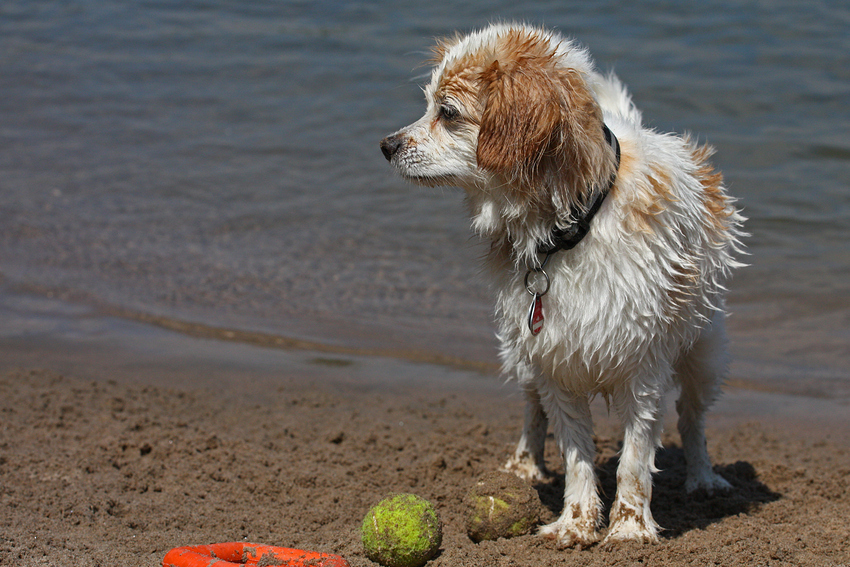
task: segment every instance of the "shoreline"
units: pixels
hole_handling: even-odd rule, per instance
[[[0,372],[23,368],[39,368],[86,378],[192,389],[216,389],[236,386],[233,376],[239,373],[256,381],[255,396],[264,388],[273,388],[280,374],[307,376],[325,383],[352,387],[403,390],[432,387],[520,396],[516,386],[501,379],[495,351],[491,362],[406,349],[382,349],[351,347],[281,336],[168,319],[120,308],[68,301],[54,297],[10,292],[7,288],[0,295]],[[781,428],[793,424],[791,433],[804,437],[825,432],[842,445],[850,445],[850,425],[844,417],[850,409],[850,382],[835,373],[790,369],[755,360],[734,360],[721,397],[708,415],[709,424],[733,426],[757,419]],[[671,393],[666,416],[668,429],[675,421]],[[828,391],[822,386],[834,384]]]

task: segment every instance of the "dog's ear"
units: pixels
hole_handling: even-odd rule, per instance
[[[527,193],[541,190],[541,181],[548,171],[556,173],[558,189],[568,193],[564,196],[570,202],[588,187],[605,177],[606,147],[602,126],[601,110],[578,72],[568,69],[557,69],[551,60],[542,60],[529,57],[504,63],[496,61],[480,74],[481,93],[484,105],[478,138],[477,159],[479,167],[504,175],[519,189]]]
[[[496,60],[481,76],[484,105],[478,138],[477,159],[479,167],[517,178],[526,178],[536,169],[560,124],[560,110],[551,87],[540,76],[532,77],[528,72],[533,69],[518,69],[515,63],[510,70]]]

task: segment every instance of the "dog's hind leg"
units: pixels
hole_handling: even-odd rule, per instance
[[[688,492],[703,490],[709,493],[730,489],[731,485],[712,469],[706,445],[704,420],[706,411],[719,395],[721,383],[727,371],[728,363],[724,316],[722,312],[717,312],[698,340],[688,352],[684,354],[676,366],[677,380],[681,387],[681,395],[676,404],[679,416],[678,427],[686,460],[687,474],[685,487]]]
[[[544,452],[548,421],[535,385],[527,383],[523,385],[526,402],[523,430],[517,448],[505,465],[503,470],[513,473],[528,481],[540,481],[545,479],[549,474],[545,466]]]

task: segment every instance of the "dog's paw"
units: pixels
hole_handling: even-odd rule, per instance
[[[659,527],[654,521],[648,508],[648,504],[642,509],[615,503],[612,509],[609,529],[603,541],[603,545],[623,541],[636,541],[646,543],[657,543]]]
[[[733,489],[732,485],[721,476],[709,468],[697,475],[688,476],[685,485],[686,492],[690,494],[697,492],[702,492],[710,496],[717,493],[727,492]]]
[[[596,543],[600,540],[600,534],[595,528],[595,522],[593,522],[593,527],[583,526],[573,521],[566,521],[562,518],[555,522],[541,527],[538,532],[538,536],[555,541],[556,545],[561,549],[575,547],[582,548],[586,548]]]
[[[610,528],[603,541],[603,546],[617,542],[628,541],[635,541],[645,543],[658,543],[659,539],[656,527],[652,525],[648,526],[643,522],[639,521],[634,517],[629,519],[624,519],[614,523]]]
[[[544,481],[552,475],[542,464],[538,464],[529,454],[525,453],[521,456],[513,455],[500,470],[504,472],[509,472],[530,483]]]

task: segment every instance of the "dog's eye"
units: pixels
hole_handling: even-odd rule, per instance
[[[444,104],[440,106],[440,117],[445,120],[449,122],[459,119],[461,115],[459,110],[455,107],[448,105]]]

